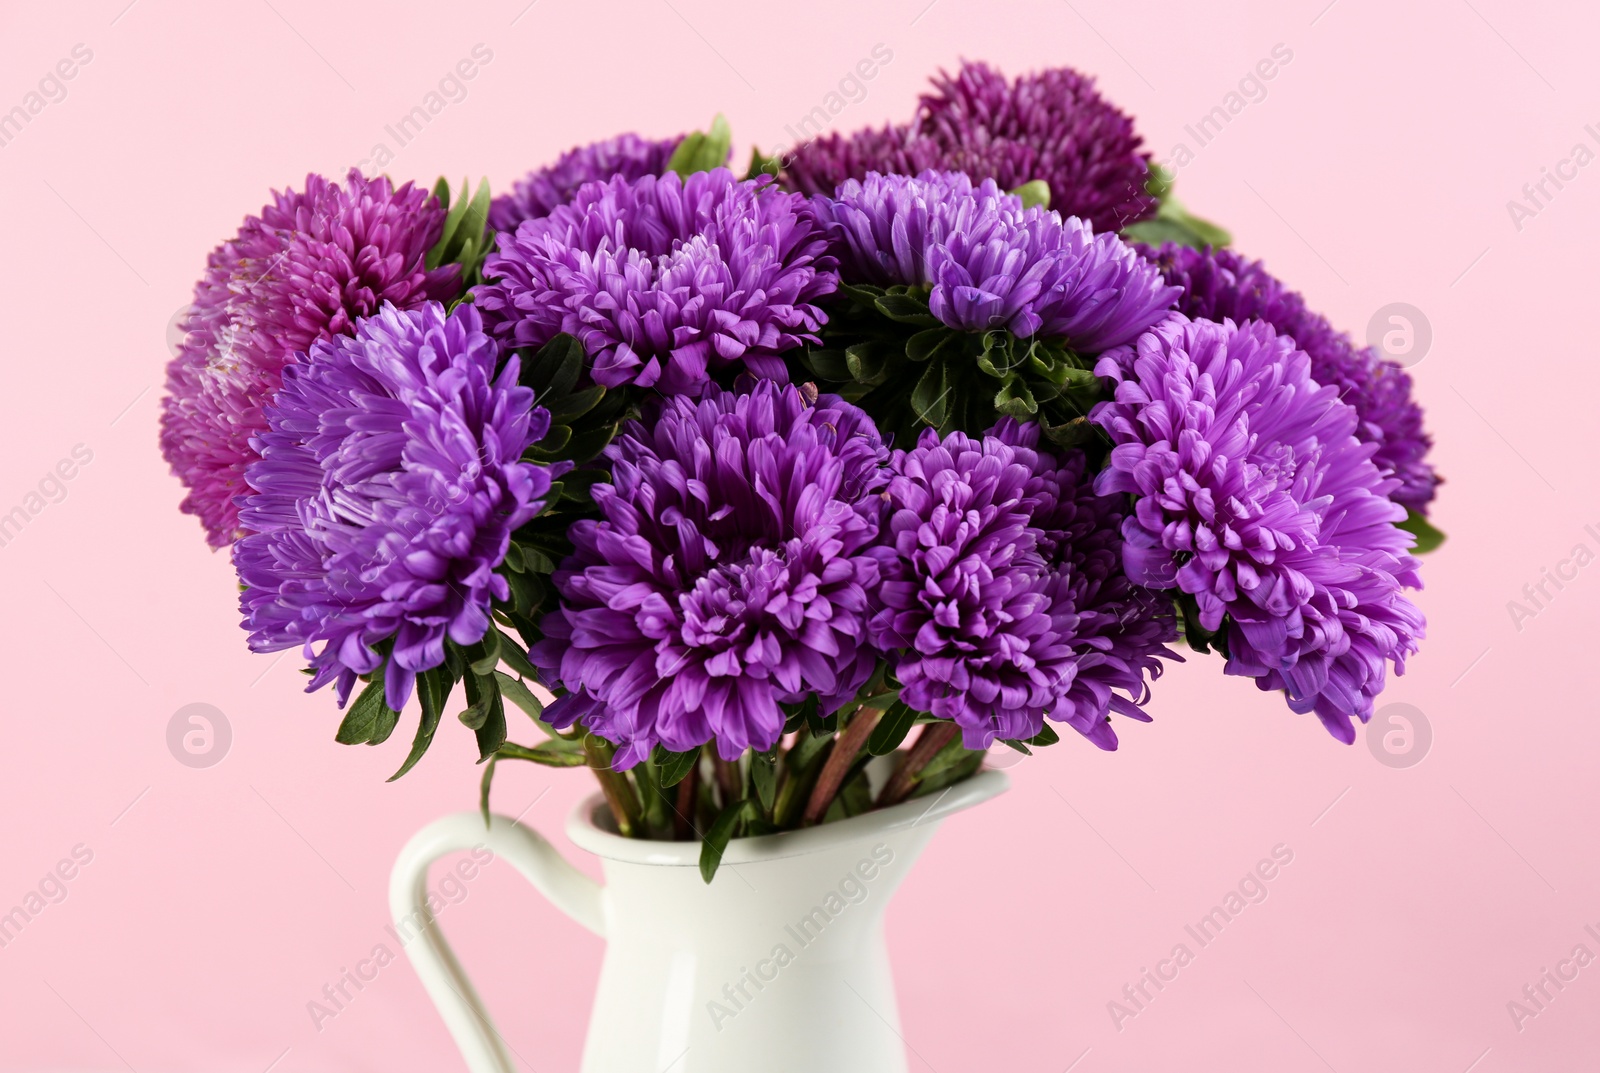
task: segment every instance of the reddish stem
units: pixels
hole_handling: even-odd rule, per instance
[[[959,728],[953,722],[941,721],[926,724],[913,747],[903,754],[901,762],[894,774],[879,796],[877,803],[878,807],[885,807],[899,803],[908,797],[916,785],[916,777],[939,752],[954,739],[959,732]]]
[[[810,826],[820,821],[830,807],[861,750],[883,714],[881,710],[864,707],[857,711],[836,741],[820,773],[803,814],[802,826]]]

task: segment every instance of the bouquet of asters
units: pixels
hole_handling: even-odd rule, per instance
[[[495,764],[512,760],[591,769],[624,836],[700,840],[708,879],[731,838],[818,824],[930,793],[972,774],[997,742],[1026,753],[1070,730],[1103,750],[1118,745],[1113,716],[1137,720],[1178,639],[1348,741],[1423,635],[1416,553],[1441,539],[1425,518],[1437,483],[1408,373],[1353,343],[1257,263],[1229,250],[1227,233],[1183,210],[1126,117],[1077,72],[1060,68],[1011,80],[979,63],[936,79],[909,123],[825,138],[732,171],[727,125],[659,142],[628,134],[572,151],[494,198],[352,174],[281,194],[212,253],[170,368],[160,442],[213,546],[231,547],[251,649],[304,648],[312,690],[332,685],[344,710],[339,742],[382,744],[415,697],[418,726],[397,778],[419,761],[448,713],[475,732],[486,800]],[[527,715],[533,744],[510,741],[508,706]]]

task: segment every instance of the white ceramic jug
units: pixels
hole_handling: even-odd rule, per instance
[[[550,902],[608,941],[581,1066],[584,1073],[895,1073],[908,1069],[882,925],[888,901],[943,817],[995,796],[1009,786],[1004,772],[986,770],[937,794],[820,827],[732,842],[712,884],[704,884],[697,868],[699,843],[628,840],[599,826],[607,817],[598,794],[579,804],[566,824],[572,842],[601,858],[606,882],[602,887],[573,867],[538,833],[497,815],[487,831],[478,812],[448,816],[423,829],[403,849],[392,874],[390,900],[398,928],[421,935],[405,948],[474,1073],[513,1073],[516,1067],[479,998],[425,907],[428,865],[444,854],[484,845],[518,869]]]

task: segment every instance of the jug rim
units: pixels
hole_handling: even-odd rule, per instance
[[[1009,775],[999,769],[984,768],[970,777],[933,794],[838,821],[802,829],[731,840],[723,857],[724,864],[744,864],[804,855],[937,821],[993,798],[1010,787]],[[627,838],[601,826],[595,817],[608,815],[603,795],[597,792],[582,798],[571,810],[566,823],[566,833],[575,845],[601,858],[637,864],[671,867],[698,867],[701,844],[698,840],[668,841]]]

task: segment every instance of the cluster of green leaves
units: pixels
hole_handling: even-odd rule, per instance
[[[872,286],[843,284],[822,335],[822,345],[806,348],[794,359],[796,380],[812,380],[862,406],[899,445],[913,444],[923,428],[934,428],[942,435],[958,430],[977,435],[1005,416],[1039,422],[1047,437],[1060,445],[1084,445],[1095,437],[1086,415],[1105,392],[1090,362],[1055,340],[1019,338],[1006,329],[972,332],[947,328],[929,310],[927,286]]]
[[[463,180],[461,188],[462,194],[452,205],[450,186],[442,176],[433,187],[433,194],[446,211],[444,226],[440,237],[426,255],[424,265],[429,270],[448,264],[460,264],[463,293],[456,303],[465,300],[466,289],[482,282],[481,266],[493,243],[493,236],[488,227],[488,215],[491,202],[488,180],[482,180],[474,194],[469,199],[465,193],[471,189],[469,181]]]

